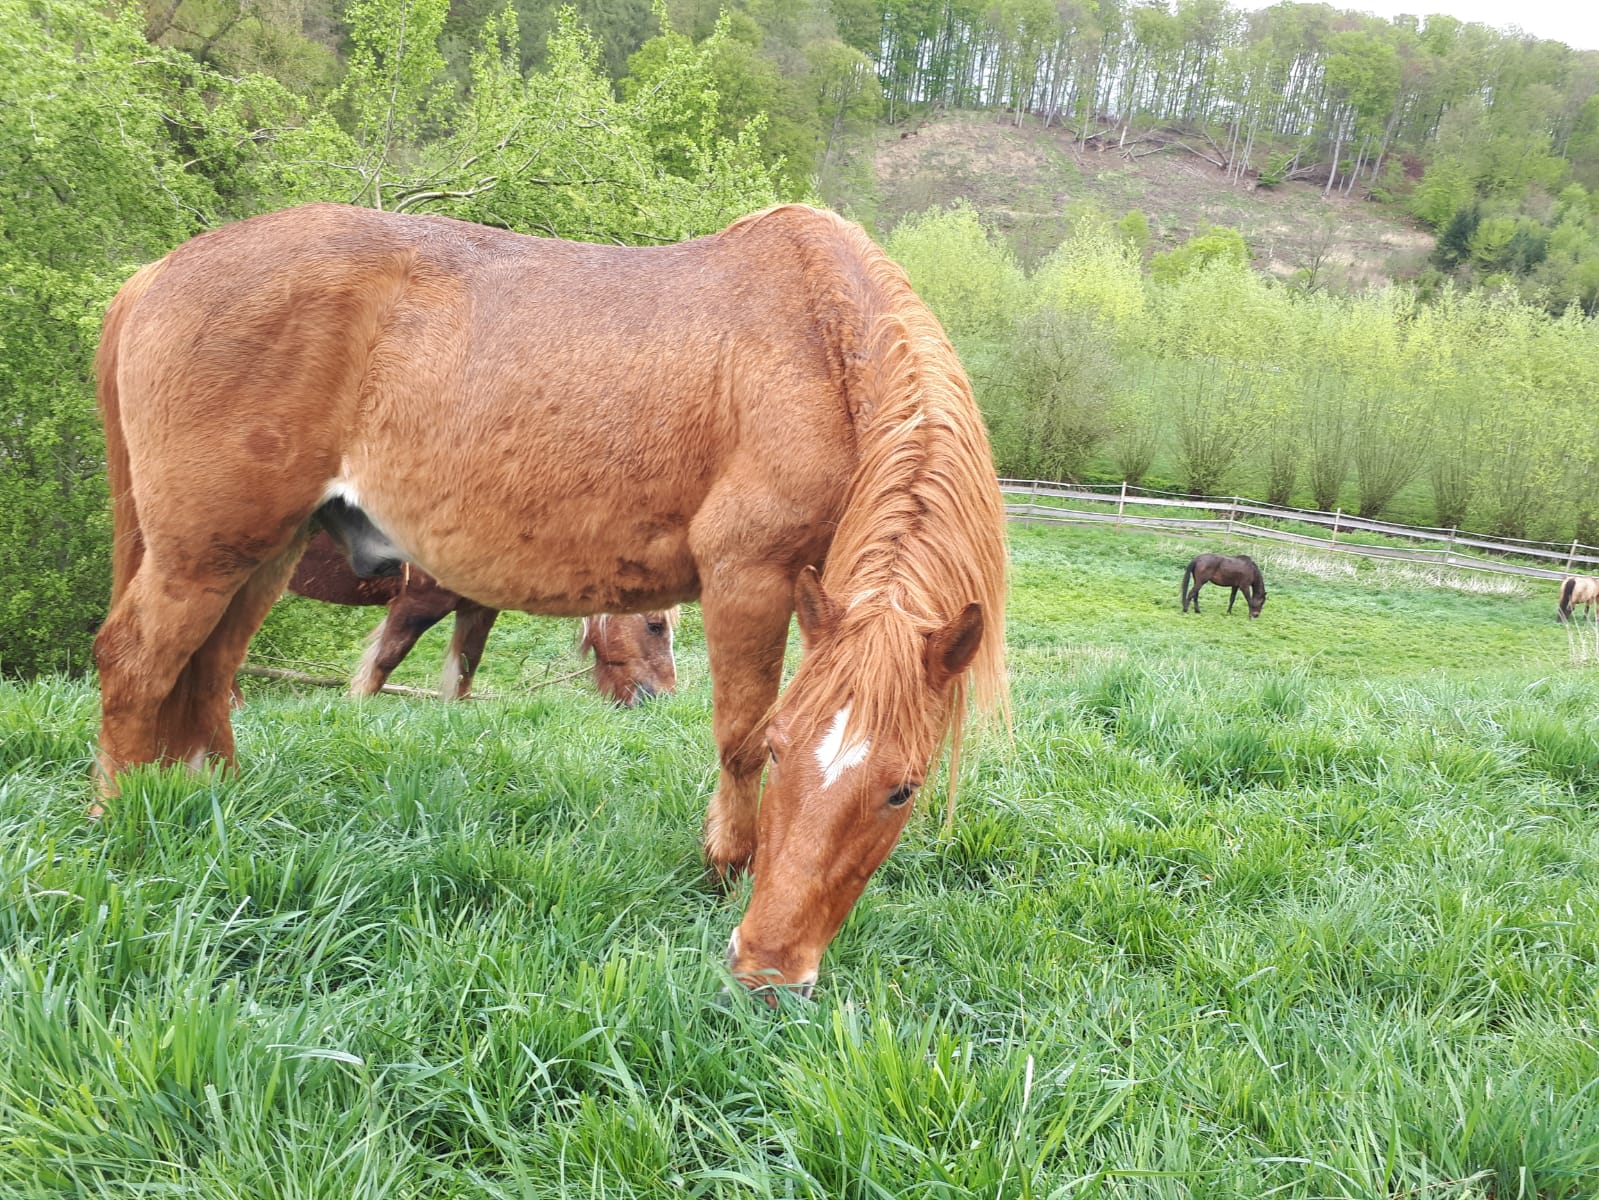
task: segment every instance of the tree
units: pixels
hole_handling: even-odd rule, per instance
[[[1105,338],[1093,319],[1085,315],[1045,307],[1026,316],[1011,343],[1009,385],[1016,399],[1007,416],[1021,426],[1002,441],[1012,449],[1012,463],[1007,469],[1035,478],[1080,481],[1093,456],[1112,430],[1112,394],[1116,367]]]
[[[1007,247],[983,227],[976,213],[967,207],[924,213],[901,222],[885,241],[885,251],[904,267],[913,286],[955,338],[1004,336],[1017,317],[1024,293],[1024,277]]]

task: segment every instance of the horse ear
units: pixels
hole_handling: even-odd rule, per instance
[[[803,645],[808,649],[829,637],[837,627],[841,614],[840,606],[823,589],[819,574],[814,566],[805,566],[797,577],[795,585],[794,603]]]
[[[943,627],[928,635],[925,658],[929,680],[935,691],[941,691],[970,666],[980,647],[984,630],[984,619],[981,606],[974,602],[966,606],[960,614]]]

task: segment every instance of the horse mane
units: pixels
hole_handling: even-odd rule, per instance
[[[790,687],[790,698],[805,696],[813,719],[824,721],[846,704],[851,707],[846,739],[886,735],[904,745],[919,745],[928,733],[951,744],[951,802],[967,701],[983,717],[1010,716],[1004,653],[1006,576],[1005,517],[988,438],[965,371],[938,320],[912,290],[904,273],[858,226],[828,212],[786,205],[748,216],[727,229],[725,237],[761,224],[780,223],[799,248],[812,298],[839,362],[856,440],[857,462],[824,566],[822,586],[843,608],[836,634],[837,650],[818,665],[808,658]],[[973,601],[981,605],[985,627],[976,657],[928,728],[923,673],[905,670],[906,661],[924,662],[927,635],[943,627]],[[861,694],[851,688],[864,677],[873,685]]]

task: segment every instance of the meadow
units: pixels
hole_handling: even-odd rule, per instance
[[[388,695],[367,701],[251,680],[236,720],[243,770],[228,778],[139,770],[101,824],[83,821],[97,701],[92,681],[0,682],[0,1194],[7,1197],[526,1198],[550,1196],[903,1197],[1589,1197],[1599,1187],[1599,674],[1576,666],[1549,587],[1262,551],[1271,598],[1255,623],[1207,588],[1202,616],[1178,613],[1178,575],[1202,543],[1148,535],[1013,527],[1010,626],[1015,721],[968,744],[953,830],[942,829],[943,785],[929,788],[904,838],[828,952],[816,998],[771,1011],[723,990],[722,951],[748,891],[724,897],[704,879],[697,835],[713,775],[705,653],[693,611],[679,635],[679,693],[632,711],[613,710],[576,679],[572,624],[506,615],[490,640],[478,688],[496,697],[451,707]],[[262,655],[349,667],[374,616],[285,603],[259,641]],[[395,678],[427,685],[445,639],[435,630]]]

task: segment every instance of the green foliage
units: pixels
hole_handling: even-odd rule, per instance
[[[1146,310],[1147,299],[1140,268],[1141,254],[1131,242],[1094,219],[1076,222],[1071,236],[1042,263],[1032,277],[1033,302],[1091,318],[1116,331],[1135,325]]]
[[[965,207],[908,218],[895,228],[885,243],[885,249],[905,270],[914,289],[927,302],[953,336],[996,335],[1008,329],[1017,318],[1024,293],[1023,275],[1008,247],[985,229],[976,213]]]
[[[729,139],[716,134],[717,101],[712,62],[720,43],[716,35],[698,46],[674,35],[659,42],[648,58],[653,81],[618,99],[603,70],[597,43],[568,17],[550,39],[544,70],[521,75],[515,27],[508,19],[491,27],[473,62],[473,85],[466,107],[451,121],[452,133],[428,147],[420,168],[394,187],[393,207],[444,211],[467,219],[550,235],[601,241],[640,242],[673,241],[710,232],[741,213],[773,203],[779,197],[776,177],[761,161],[758,122]]]
[[[1429,167],[1410,197],[1409,204],[1410,211],[1435,229],[1442,230],[1463,210],[1469,206],[1475,193],[1463,165],[1454,160],[1442,158]]]
[[[403,171],[418,144],[442,116],[444,60],[437,47],[448,9],[448,0],[353,0],[348,11],[352,44],[346,79],[332,102],[349,108],[350,128],[360,152],[359,170],[362,180],[352,199],[384,208],[384,191],[390,171]]]
[[[1117,230],[1141,256],[1147,248],[1151,237],[1148,218],[1139,209],[1128,210],[1117,224]]]
[[[176,54],[150,50],[131,11],[113,15],[89,3],[0,0],[0,238],[0,630],[0,672],[87,666],[89,641],[106,593],[103,455],[88,387],[100,313],[125,270],[197,229],[199,217],[217,206],[216,192],[184,168],[169,132],[186,107],[178,90],[204,76]]]
[[[1112,431],[1112,395],[1115,367],[1106,329],[1089,316],[1053,308],[1038,308],[1023,319],[1010,341],[1006,402],[989,409],[996,456],[1006,473],[1019,477],[1074,481],[1082,478],[1100,445]]]
[[[730,137],[719,133],[715,59],[725,39],[720,31],[701,46],[672,45],[648,88],[619,101],[591,38],[568,17],[551,38],[546,69],[523,75],[515,18],[507,12],[485,23],[464,98],[449,87],[439,41],[447,10],[443,0],[364,0],[351,7],[349,72],[335,93],[310,102],[265,75],[224,76],[183,53],[150,46],[137,13],[71,0],[0,0],[0,465],[0,672],[87,666],[90,637],[104,611],[109,559],[101,442],[92,399],[92,355],[104,306],[130,271],[206,227],[261,210],[310,199],[362,200],[388,209],[441,211],[527,231],[611,241],[672,241],[705,233],[778,198],[778,178],[762,160],[757,118]]]
[[[1241,233],[1235,229],[1223,226],[1209,226],[1203,228],[1180,247],[1170,251],[1154,254],[1150,264],[1152,276],[1159,282],[1172,282],[1190,272],[1199,270],[1213,263],[1221,263],[1247,266],[1250,257],[1248,248]]]

